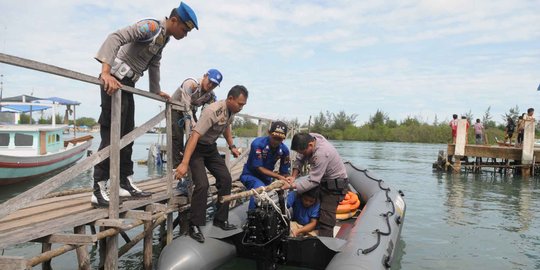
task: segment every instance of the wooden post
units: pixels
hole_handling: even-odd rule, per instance
[[[50,259],[45,261],[42,264],[42,270],[52,270],[51,261]],[[50,243],[42,243],[42,253],[46,252],[51,250],[52,246],[52,244]]]
[[[461,169],[461,158],[463,157],[459,156],[454,156],[455,161],[453,167],[453,173],[459,173]]]
[[[120,135],[121,131],[120,127],[121,107],[121,91],[117,91],[112,95],[111,114],[111,123],[110,146],[110,184],[109,219],[119,219],[119,194],[120,172]],[[108,237],[106,247],[105,268],[107,270],[116,270],[118,267],[118,235]]]
[[[257,137],[263,136],[262,135],[262,120],[260,119],[258,119],[258,124]]]
[[[455,150],[454,155],[457,156],[464,156],[465,154],[465,146],[467,142],[467,120],[465,119],[459,119],[458,122],[457,132]]]
[[[90,265],[87,247],[84,244],[76,249],[77,256],[78,262],[78,269],[81,270],[88,270],[90,269]],[[81,234],[85,235],[86,233],[85,227],[83,224],[82,226],[78,226],[74,228],[74,233],[77,234]]]
[[[173,224],[174,222],[173,217],[173,213],[168,213],[170,214],[167,214],[166,224],[167,228],[166,229],[167,233],[166,238],[166,245],[170,244],[172,242],[173,238],[173,229],[174,231]]]
[[[99,243],[98,248],[99,256],[99,260],[98,269],[104,269],[105,264],[106,252],[106,238],[103,238],[98,241]],[[99,229],[100,232],[102,232],[106,230],[105,227],[100,226]]]
[[[522,158],[521,165],[535,165],[531,162],[533,161],[534,153],[535,128],[535,122],[532,118],[531,120],[524,120],[524,133],[522,153]],[[530,175],[532,169],[528,166],[523,166],[521,170],[522,170],[522,175],[526,180]]]
[[[172,110],[171,105],[167,103],[165,107],[166,111],[166,121],[167,143],[167,181],[167,194],[170,200],[172,197],[172,183],[174,178],[174,174],[172,173],[173,169],[173,151],[179,151],[179,149],[173,149],[172,132]],[[186,120],[185,124],[186,130],[189,124]]]
[[[162,249],[168,244],[167,241],[166,236],[167,238],[167,234],[166,231],[169,222],[167,218],[166,222],[160,224],[159,229],[160,248],[160,250]]]
[[[152,222],[152,220],[147,220],[145,221],[144,222],[144,229],[146,232],[144,239],[143,248],[143,269],[148,270],[152,270],[152,237],[153,231],[151,228],[153,227]],[[147,205],[149,206],[146,206],[146,211],[151,212],[153,208],[151,205]]]

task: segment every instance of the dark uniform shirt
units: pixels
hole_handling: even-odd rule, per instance
[[[274,170],[276,162],[280,159],[279,173],[283,175],[289,174],[290,166],[290,158],[289,156],[290,152],[287,146],[282,142],[277,148],[273,149],[270,146],[270,138],[266,136],[254,139],[251,144],[251,148],[248,159],[245,165],[242,173],[243,175],[247,174],[252,175],[262,180],[271,181],[271,177],[260,173],[257,168],[263,167],[271,171]]]

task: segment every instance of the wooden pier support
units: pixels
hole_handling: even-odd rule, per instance
[[[76,249],[78,264],[78,269],[81,270],[89,270],[90,266],[89,255],[87,247],[84,244]],[[82,226],[78,226],[74,228],[74,233],[77,234],[86,235],[86,230],[84,225]]]
[[[144,221],[144,233],[143,254],[143,269],[147,270],[151,270],[152,268],[152,230],[153,228],[152,224],[152,220],[146,220],[148,221]],[[152,205],[150,205],[146,206],[146,212],[151,212],[153,208]]]

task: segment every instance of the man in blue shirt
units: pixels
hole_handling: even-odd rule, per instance
[[[248,159],[244,167],[240,180],[249,190],[263,186],[269,185],[274,179],[285,180],[288,175],[289,177],[290,163],[289,149],[283,142],[286,136],[288,129],[285,123],[278,121],[272,123],[267,136],[254,139],[252,143]],[[249,209],[253,209],[256,205],[253,196],[250,200]],[[274,172],[275,164],[280,159],[279,173]]]

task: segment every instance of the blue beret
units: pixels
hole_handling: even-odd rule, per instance
[[[208,77],[208,79],[212,82],[219,86],[223,78],[221,72],[216,69],[211,69],[207,71]]]
[[[194,28],[199,29],[198,26],[197,18],[194,11],[186,4],[182,2],[181,2],[179,6],[176,10],[179,16],[184,23],[188,26],[190,30]]]

